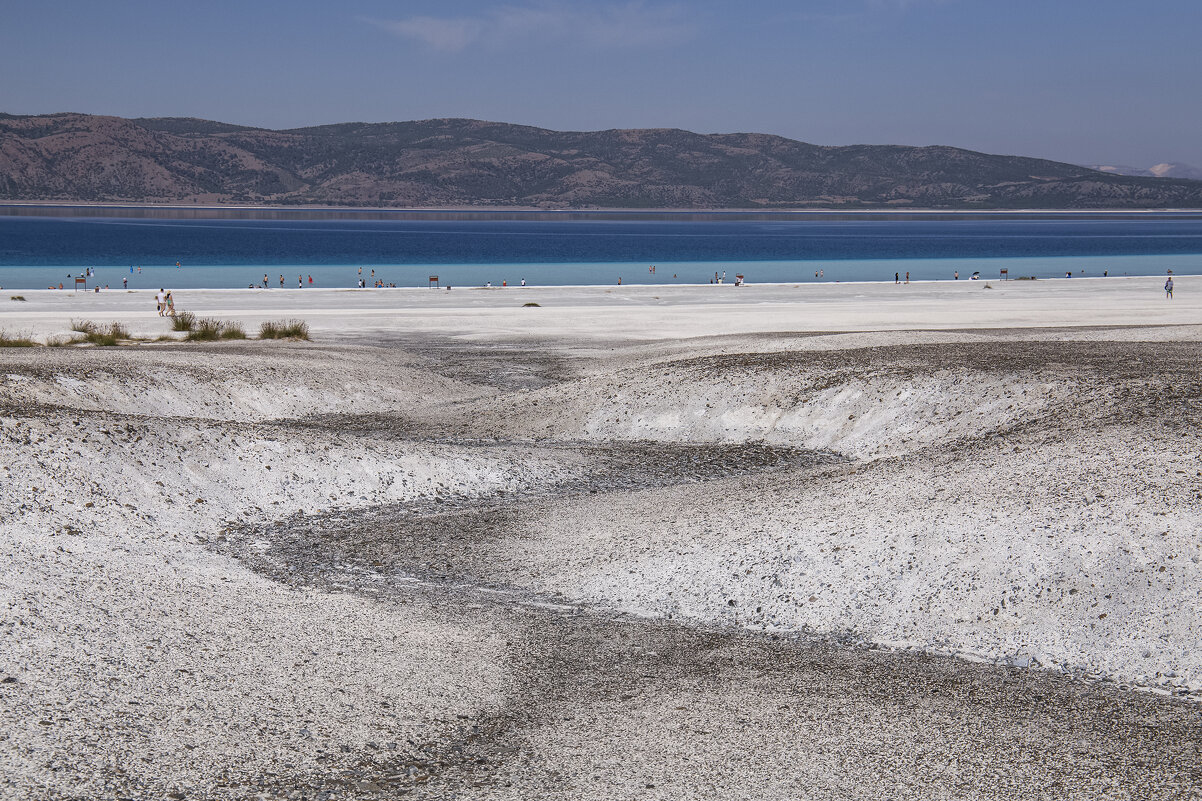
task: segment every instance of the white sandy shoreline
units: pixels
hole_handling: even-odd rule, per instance
[[[903,284],[863,282],[808,284],[586,286],[429,289],[226,289],[174,290],[176,307],[203,316],[240,320],[249,330],[264,320],[290,316],[307,320],[318,338],[328,340],[384,332],[453,335],[510,340],[526,338],[653,339],[778,332],[876,331],[1155,325],[1172,327],[1202,323],[1202,277],[1177,276],[1174,300],[1165,300],[1161,277],[1061,279],[1032,281],[932,281]],[[71,320],[120,321],[137,336],[158,336],[170,325],[156,316],[152,290],[109,290],[98,293],[63,290],[5,291],[0,297],[0,331],[29,334],[40,340],[69,333]],[[24,296],[25,302],[8,300],[11,295]],[[538,303],[540,308],[523,308],[526,303]]]

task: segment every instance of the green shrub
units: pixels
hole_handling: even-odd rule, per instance
[[[10,301],[23,301],[21,302],[27,301],[25,297],[21,295],[10,296]]]
[[[196,315],[191,312],[185,311],[179,313],[172,318],[172,330],[176,331],[187,332],[192,331],[196,322]]]
[[[230,321],[223,325],[220,335],[221,339],[234,340],[242,340],[248,338],[241,324],[235,321]]]
[[[189,341],[215,341],[220,338],[222,327],[221,321],[214,318],[202,318],[196,320],[193,328],[189,330],[186,339]]]
[[[284,331],[287,338],[301,340],[310,340],[310,334],[308,325],[304,320],[293,320],[287,322]]]
[[[87,342],[97,346],[110,347],[118,345],[120,341],[131,339],[128,331],[121,323],[113,322],[107,327],[103,327],[90,321],[72,321],[72,330],[84,333],[84,337],[73,340],[71,342]]]
[[[523,303],[523,307],[540,307],[540,304],[539,304],[535,302],[528,302],[524,304]]]
[[[293,319],[284,321],[266,321],[260,326],[259,339],[287,339],[306,340],[310,339],[308,324],[302,320]]]
[[[75,342],[88,342],[96,345],[107,346],[117,345],[119,340],[127,340],[131,338],[128,330],[120,322],[114,322],[105,327],[89,320],[72,320],[70,324],[71,330],[84,334],[84,337],[68,340],[68,344]]]
[[[89,332],[85,336],[84,340],[96,346],[107,347],[117,346],[119,340],[128,338],[128,333],[119,323],[113,323],[109,328],[105,329],[101,328],[97,328]]]

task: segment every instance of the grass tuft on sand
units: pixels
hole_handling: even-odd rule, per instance
[[[188,322],[188,328],[174,328],[178,331],[188,331],[188,336],[183,338],[189,342],[215,342],[220,339],[246,339],[246,331],[239,322],[231,320],[226,322],[213,318],[194,318]]]
[[[259,339],[283,339],[310,340],[309,328],[306,322],[302,320],[293,319],[284,321],[266,321],[260,326]]]
[[[223,326],[220,320],[213,318],[201,318],[195,320],[193,327],[189,328],[186,338],[187,341],[215,341],[220,338]]]
[[[109,347],[118,345],[120,341],[131,339],[129,331],[120,322],[113,322],[106,327],[89,320],[72,320],[70,325],[72,331],[82,333],[84,337],[74,339],[64,344],[70,344],[78,342],[86,342],[98,346]]]
[[[221,339],[226,340],[243,340],[248,338],[241,323],[235,321],[231,321],[223,324],[220,334]]]
[[[14,295],[9,297],[11,301],[18,301],[25,302],[26,298],[21,295]]]
[[[196,317],[194,313],[187,311],[179,313],[172,318],[172,330],[176,331],[185,332],[193,331],[196,323]]]
[[[118,345],[121,340],[130,340],[130,333],[121,323],[113,322],[106,328],[98,328],[85,335],[85,341],[97,346],[110,347]]]

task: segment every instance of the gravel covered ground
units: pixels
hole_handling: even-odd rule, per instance
[[[1125,327],[831,334],[753,332],[686,340],[532,337],[495,343],[400,331],[372,343],[359,334],[304,344],[132,345],[114,349],[0,349],[0,610],[0,798],[324,798],[1168,799],[1202,797],[1202,479],[1198,329]]]

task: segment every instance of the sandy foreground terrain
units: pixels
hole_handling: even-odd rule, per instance
[[[1202,799],[1202,278],[1182,277],[1170,302],[1155,278],[1031,282],[412,290],[213,290],[176,292],[177,307],[256,328],[262,320],[305,319],[314,340],[0,348],[0,798],[927,799]],[[148,292],[3,292],[0,331],[47,341],[69,335],[72,321],[122,322],[139,338],[169,333]]]

